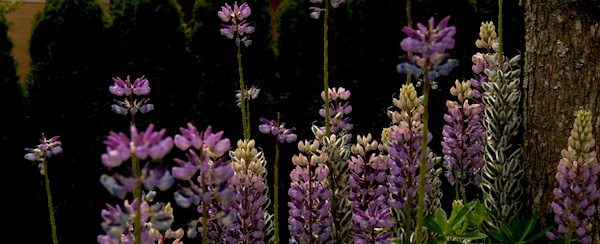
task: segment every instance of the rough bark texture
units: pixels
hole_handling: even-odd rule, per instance
[[[524,145],[525,193],[526,199],[525,206],[532,206],[534,212],[545,214],[551,213],[550,203],[555,199],[551,191],[558,185],[554,177],[557,164],[561,156],[560,151],[565,147],[575,117],[574,112],[581,109],[591,110],[593,118],[593,130],[597,143],[595,149],[600,153],[600,105],[600,0],[553,0],[547,1],[525,0],[526,48],[524,74]],[[542,225],[553,224],[553,219],[542,219]],[[598,218],[593,223],[598,226]],[[600,239],[594,238],[597,244]]]

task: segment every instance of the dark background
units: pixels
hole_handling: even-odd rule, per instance
[[[3,127],[1,147],[4,167],[1,179],[3,189],[0,193],[0,233],[5,237],[31,239],[32,233],[39,238],[47,238],[37,243],[51,243],[51,238],[43,176],[39,175],[36,163],[25,161],[23,148],[36,146],[42,132],[48,136],[61,135],[64,152],[48,162],[59,238],[61,243],[95,243],[97,235],[102,234],[100,213],[107,203],[114,204],[123,202],[109,194],[99,183],[99,175],[110,172],[102,166],[100,155],[106,151],[103,142],[109,131],[128,132],[128,119],[109,110],[115,96],[107,92],[113,77],[147,75],[153,91],[149,95],[157,110],[136,117],[138,128],[143,129],[150,123],[167,130],[167,135],[173,136],[189,121],[203,131],[209,124],[216,130],[223,130],[233,144],[242,137],[241,114],[235,103],[235,90],[239,89],[235,43],[218,34],[222,23],[216,13],[226,1],[203,1],[181,0],[176,2],[152,0],[116,1],[107,19],[93,17],[99,10],[89,1],[55,1],[39,19],[31,43],[32,71],[29,76],[28,98],[21,100],[9,72],[2,73],[3,84],[1,108],[3,121],[9,124]],[[242,48],[245,83],[261,87],[259,98],[250,102],[252,137],[265,152],[270,172],[268,179],[271,186],[275,138],[258,133],[259,118],[275,119],[277,111],[288,127],[295,127],[299,140],[312,139],[311,124],[323,124],[317,110],[323,105],[319,94],[323,89],[323,19],[315,20],[309,17],[310,1],[285,1],[279,6],[276,1],[248,0],[252,13],[250,19],[257,31],[250,36],[254,42],[249,48]],[[401,29],[407,24],[406,1],[386,0],[349,0],[337,9],[332,9],[329,36],[330,87],[344,87],[351,91],[353,135],[372,134],[378,141],[382,129],[391,123],[385,112],[407,77],[396,72],[396,66],[405,54],[398,45],[405,36]],[[461,63],[450,75],[439,79],[439,88],[432,91],[430,98],[430,129],[434,138],[430,145],[436,154],[441,155],[441,131],[444,124],[445,101],[452,98],[448,92],[455,80],[472,78],[471,56],[480,51],[474,44],[482,21],[498,21],[497,1],[486,0],[423,0],[412,2],[412,24],[424,23],[432,16],[438,21],[451,14],[450,24],[457,27],[456,46],[451,55]],[[506,1],[504,8],[504,41],[506,54],[512,57],[524,49],[523,10],[516,1]],[[287,188],[292,167],[291,158],[298,150],[294,143],[281,145],[280,163],[281,229],[283,243],[287,238]],[[179,228],[186,220],[197,216],[195,210],[178,210],[173,228]],[[453,188],[444,180],[444,207],[448,207],[454,197]],[[173,157],[181,158],[184,154],[176,149],[164,160],[167,165],[174,166]],[[159,193],[159,198],[166,200],[172,199],[172,192]],[[474,187],[472,198],[480,191]]]

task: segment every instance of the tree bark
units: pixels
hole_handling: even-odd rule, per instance
[[[525,38],[526,44],[524,74],[524,110],[523,114],[524,144],[523,164],[525,171],[525,206],[532,206],[534,212],[543,215],[551,213],[550,203],[554,200],[553,189],[558,185],[555,177],[556,167],[561,156],[560,151],[565,148],[575,117],[575,111],[583,109],[592,111],[593,132],[597,142],[595,150],[600,153],[600,105],[600,0],[553,0],[547,1],[525,0]],[[542,226],[554,224],[552,219],[542,219]],[[598,225],[598,212],[592,224]],[[596,234],[594,240],[600,241]]]

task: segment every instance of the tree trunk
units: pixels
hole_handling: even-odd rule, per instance
[[[561,156],[560,151],[565,148],[575,117],[574,112],[583,109],[592,111],[593,132],[597,142],[595,150],[600,153],[600,105],[600,0],[553,0],[547,1],[525,0],[525,9],[526,45],[524,75],[524,110],[523,114],[524,136],[524,157],[523,164],[525,171],[525,206],[532,206],[533,211],[542,215],[551,213],[550,203],[554,200],[553,189],[558,185],[555,177],[556,167]],[[553,219],[542,219],[542,225],[553,225]],[[596,218],[593,222],[595,227],[599,222]],[[595,234],[593,237],[596,241],[600,241]]]

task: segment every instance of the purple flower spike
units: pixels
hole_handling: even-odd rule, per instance
[[[384,228],[393,226],[391,219],[391,207],[387,204],[388,186],[388,179],[389,161],[384,157],[378,156],[373,152],[367,162],[364,161],[368,152],[378,148],[378,143],[375,141],[371,142],[371,134],[365,136],[358,136],[358,143],[352,146],[351,150],[357,156],[353,156],[348,161],[350,173],[349,183],[351,188],[349,198],[352,203],[352,216],[354,236],[355,243],[391,243],[386,239],[393,233],[390,231],[384,231]]]
[[[232,22],[229,24],[225,24],[220,31],[221,34],[225,36],[229,39],[235,39],[235,43],[239,46],[240,42],[244,42],[245,46],[248,47],[253,42],[246,36],[254,32],[255,28],[249,25],[245,20],[251,15],[251,9],[247,3],[242,3],[239,7],[236,1],[235,3],[234,1],[233,8],[230,5],[226,3],[217,14],[220,19],[224,22]]]
[[[107,145],[107,153],[102,154],[101,157],[103,164],[107,167],[111,168],[120,166],[125,161],[131,157],[132,153],[143,160],[149,157],[155,160],[161,159],[173,148],[173,141],[171,137],[163,138],[165,131],[164,129],[157,132],[154,131],[154,125],[150,124],[146,131],[140,134],[135,126],[130,126],[131,136],[131,140],[124,134],[111,132],[107,139],[103,142]]]
[[[333,220],[331,214],[331,209],[332,205],[330,199],[333,195],[333,191],[330,189],[326,179],[330,171],[328,167],[323,162],[327,159],[325,155],[312,157],[310,163],[301,166],[299,165],[291,172],[290,177],[292,180],[288,193],[290,200],[288,203],[289,208],[288,227],[291,235],[295,242],[300,243],[329,243],[331,241],[331,235],[333,228]]]
[[[272,120],[268,120],[264,118],[259,119],[263,124],[259,125],[259,131],[265,134],[271,134],[277,136],[279,142],[282,143],[286,142],[290,143],[296,141],[297,139],[297,135],[293,133],[295,130],[295,128],[291,128],[289,129],[285,128],[285,123],[281,123],[281,125],[278,125],[276,121]]]
[[[418,29],[413,29],[405,26],[402,31],[408,36],[401,43],[401,48],[407,52],[412,52],[417,54],[406,57],[406,62],[402,63],[397,66],[397,71],[401,73],[414,75],[418,77],[424,74],[426,69],[428,70],[428,77],[431,82],[441,75],[446,75],[458,65],[458,61],[454,59],[450,59],[446,51],[454,48],[455,41],[453,37],[456,32],[456,27],[447,25],[451,16],[447,16],[435,26],[434,17],[430,18],[427,26],[420,23],[417,24]]]
[[[483,141],[485,137],[485,129],[481,123],[481,110],[479,104],[474,104],[470,105],[468,99],[465,99],[461,107],[458,103],[447,101],[448,113],[443,117],[447,124],[444,126],[442,134],[443,138],[442,144],[444,157],[444,165],[446,169],[446,176],[448,180],[452,185],[457,184],[461,192],[465,192],[465,186],[469,184],[473,184],[477,185],[481,179],[480,172],[483,166],[483,160],[482,156],[483,146]]]
[[[555,201],[551,204],[555,217],[555,223],[558,224],[558,228],[554,228],[550,231],[546,233],[546,237],[553,240],[559,237],[566,237],[573,232],[577,233],[579,239],[579,243],[591,243],[591,238],[589,237],[590,227],[589,222],[591,217],[595,214],[596,210],[595,202],[600,196],[596,183],[600,172],[600,165],[596,156],[596,152],[592,149],[596,143],[592,132],[591,113],[588,111],[579,111],[572,130],[571,135],[568,139],[568,148],[561,151],[562,157],[557,166],[557,172],[555,177],[560,186],[554,189]]]

